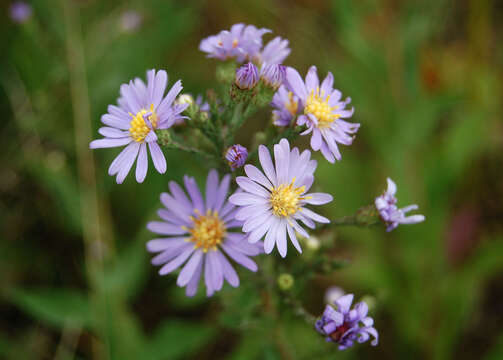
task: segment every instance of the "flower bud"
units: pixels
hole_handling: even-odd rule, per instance
[[[189,104],[189,106],[193,104],[194,104],[194,98],[189,94],[181,94],[176,101],[176,103],[181,104]]]
[[[310,237],[305,239],[305,243],[306,247],[310,250],[315,251],[319,249],[321,245],[320,240],[315,236],[311,235]]]
[[[288,273],[283,273],[278,276],[277,282],[280,289],[285,291],[289,290],[293,287],[294,283],[294,279],[292,275]]]
[[[229,165],[233,171],[238,168],[242,167],[246,161],[246,160],[248,156],[248,152],[246,148],[239,144],[235,144],[230,147],[227,151],[225,156],[229,163]]]
[[[274,89],[279,88],[282,84],[286,76],[286,67],[280,64],[264,64],[261,69],[260,76],[264,83],[268,86]]]
[[[337,300],[344,295],[345,295],[345,291],[341,288],[336,286],[331,286],[326,290],[325,294],[324,299],[327,304],[334,304],[336,300]]]
[[[259,80],[259,73],[257,67],[253,63],[249,62],[236,70],[236,74],[235,83],[238,88],[242,90],[246,90],[246,89],[250,90],[254,88],[257,84]]]

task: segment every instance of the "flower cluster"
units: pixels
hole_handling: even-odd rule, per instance
[[[90,148],[125,147],[109,166],[108,174],[116,177],[117,183],[122,184],[136,160],[136,181],[144,182],[148,168],[148,152],[157,171],[162,174],[166,172],[167,164],[160,145],[202,156],[224,172],[231,170],[237,174],[234,182],[228,173],[220,179],[217,170],[209,170],[203,196],[194,178],[184,175],[184,188],[172,181],[168,183],[169,192],[159,195],[163,208],[158,211],[159,221],[150,221],[146,227],[158,236],[146,244],[148,252],[156,253],[152,260],[153,265],[160,266],[159,275],[167,275],[179,269],[176,285],[186,288],[187,297],[195,295],[202,278],[209,296],[220,291],[226,282],[236,288],[240,282],[235,263],[255,273],[259,268],[252,258],[263,253],[270,254],[276,247],[281,258],[286,258],[289,240],[298,253],[302,253],[300,238],[314,256],[326,247],[316,238],[311,238],[305,228],[316,229],[316,223],[329,224],[330,219],[314,211],[310,207],[327,204],[333,200],[332,194],[311,191],[318,162],[311,158],[311,151],[292,146],[287,136],[311,134],[310,146],[331,163],[341,159],[339,144],[350,145],[361,124],[348,122],[355,110],[348,107],[351,100],[342,98],[341,92],[333,87],[334,78],[331,72],[320,82],[315,65],[311,66],[304,80],[294,68],[281,65],[290,52],[287,40],[277,37],[263,46],[262,37],[271,30],[237,23],[231,29],[209,37],[201,42],[200,49],[212,58],[236,61],[223,66],[218,76],[219,80],[235,79],[222,94],[208,89],[205,102],[200,95],[196,100],[189,93],[181,94],[182,87],[180,79],[166,92],[168,77],[166,71],[148,70],[146,83],[138,78],[120,86],[118,105],[110,105],[100,121],[105,125],[97,131],[104,137],[90,142]],[[376,345],[378,337],[365,302],[360,302],[351,309],[353,294],[346,295],[338,289],[330,298],[335,307],[328,305],[314,326],[328,341],[336,343],[341,350],[373,338],[372,345]],[[423,215],[405,216],[416,204],[398,210],[396,203],[396,185],[388,178],[388,191],[375,199],[375,205],[361,208],[346,224],[372,224],[377,218],[377,211],[390,232],[400,224],[416,223],[425,220]],[[271,104],[274,124],[250,139],[250,150],[234,141],[237,131],[258,107]],[[278,277],[278,286],[284,293],[297,284],[292,274],[284,273]],[[172,126],[189,120],[183,128]],[[330,268],[327,261],[322,268]]]
[[[258,28],[252,25],[247,25],[240,23],[232,26],[230,30],[225,30],[216,35],[209,36],[201,41],[199,49],[207,54],[208,57],[221,60],[236,59],[238,62],[251,61],[261,64],[279,64],[283,62],[290,53],[288,46],[288,40],[277,37],[272,40],[263,47],[262,36],[272,31],[264,28]]]

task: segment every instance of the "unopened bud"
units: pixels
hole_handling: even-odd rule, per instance
[[[259,80],[259,73],[257,67],[253,63],[249,62],[236,70],[236,74],[235,83],[240,90],[246,90],[246,89],[250,90],[254,88],[257,84]]]
[[[280,289],[286,291],[292,288],[294,284],[294,279],[292,275],[288,273],[283,273],[278,276],[277,282]]]
[[[282,84],[286,76],[286,67],[280,64],[273,64],[269,65],[265,64],[261,67],[260,76],[264,83],[268,86],[274,89],[279,88]]]

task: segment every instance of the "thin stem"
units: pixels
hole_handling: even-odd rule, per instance
[[[350,216],[345,216],[331,220],[332,225],[333,224],[340,225],[359,225],[357,219],[355,215],[348,215]]]
[[[63,18],[65,22],[65,42],[69,74],[70,92],[73,112],[75,145],[78,173],[83,236],[86,268],[91,289],[90,300],[93,307],[99,313],[107,311],[107,299],[105,295],[105,304],[101,304],[97,294],[99,290],[99,279],[103,277],[103,244],[101,223],[99,215],[100,210],[95,177],[95,169],[93,155],[88,146],[88,141],[92,138],[91,127],[90,108],[84,51],[82,41],[79,7],[71,0],[61,0],[64,14]],[[92,358],[101,358],[102,356],[93,345],[95,354]],[[98,314],[100,318],[104,318],[103,314]],[[108,338],[104,336],[106,343]]]

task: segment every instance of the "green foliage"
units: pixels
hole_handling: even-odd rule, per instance
[[[286,6],[265,0],[236,2],[118,1],[35,1],[32,21],[16,26],[6,17],[0,24],[4,55],[0,61],[0,106],[4,120],[1,125],[0,217],[2,242],[0,246],[1,308],[0,358],[52,358],[60,348],[79,358],[116,359],[362,359],[499,359],[503,357],[503,335],[492,319],[501,315],[502,238],[501,217],[501,71],[495,20],[501,17],[501,10],[494,1],[377,1],[373,0],[293,1]],[[147,221],[154,219],[161,192],[168,190],[168,180],[180,181],[185,173],[194,176],[199,183],[209,166],[229,171],[222,155],[227,146],[238,142],[250,149],[249,163],[257,161],[256,144],[271,146],[283,137],[294,139],[299,147],[308,148],[308,137],[298,137],[301,128],[269,129],[271,111],[258,109],[270,101],[272,93],[260,85],[237,105],[229,99],[236,65],[205,58],[197,49],[200,39],[239,21],[265,26],[289,40],[292,53],[286,62],[304,74],[312,63],[317,65],[320,75],[332,70],[337,88],[352,99],[360,129],[352,147],[341,146],[343,160],[333,165],[319,157],[314,190],[334,194],[334,202],[322,208],[322,213],[332,219],[356,214],[361,223],[372,224],[375,214],[360,210],[384,190],[387,175],[397,181],[399,206],[417,202],[427,221],[414,227],[401,227],[388,234],[381,225],[362,229],[337,225],[315,232],[322,246],[312,251],[303,243],[303,255],[293,253],[273,266],[261,261],[257,274],[240,270],[241,285],[236,289],[229,286],[209,300],[201,286],[196,297],[187,300],[183,289],[176,287],[175,275],[160,278],[148,260],[144,245],[153,235],[144,229]],[[106,172],[118,149],[96,151],[84,164],[75,144],[76,137],[86,143],[95,137],[107,105],[116,102],[120,85],[154,67],[168,70],[170,84],[181,77],[185,93],[202,94],[211,106],[209,116],[191,108],[192,122],[159,134],[167,145],[168,174],[150,174],[141,186],[130,177],[119,187]],[[295,307],[294,299],[316,316],[323,310],[323,292],[330,284],[376,300],[375,319],[380,335],[380,347],[364,346],[340,353],[317,334]],[[79,19],[85,64],[84,73],[90,99],[90,135],[75,134],[74,109],[81,109],[82,101],[71,102],[72,77],[69,68],[75,49],[67,41],[64,6],[70,3]],[[83,241],[82,233],[95,233],[83,225],[90,214],[82,211],[82,204],[95,194],[98,204],[96,230],[102,237]],[[121,16],[132,9],[143,18],[138,29],[123,31]],[[290,291],[280,292],[276,282],[278,274],[291,273],[295,280]],[[471,219],[452,225],[466,206],[475,214]],[[75,346],[63,339],[68,329],[79,334]],[[215,71],[220,84],[213,85]],[[474,220],[474,231],[466,224]]]
[[[89,303],[86,294],[82,291],[67,289],[12,289],[9,295],[10,300],[23,310],[47,325],[58,327],[68,326],[77,328],[82,327],[92,327],[93,323],[93,318]]]
[[[173,319],[162,323],[148,342],[146,346],[146,351],[142,354],[142,358],[150,360],[177,359],[195,354],[200,349],[211,341],[215,334],[215,330],[209,326],[198,324],[192,324],[184,320],[177,320]]]

